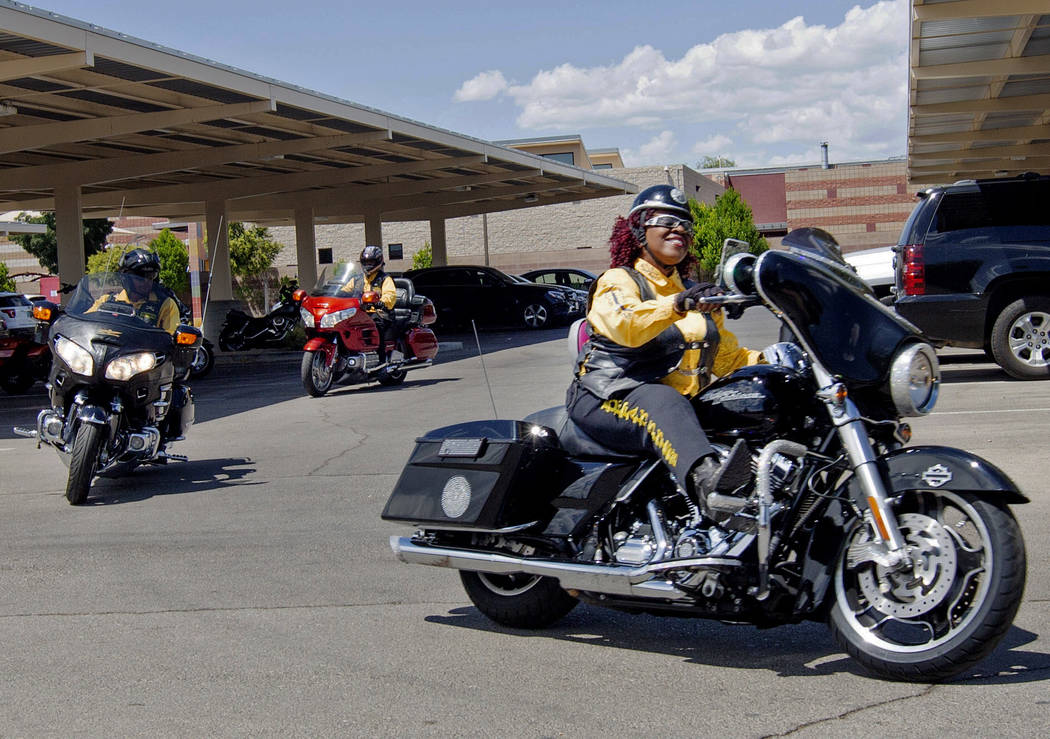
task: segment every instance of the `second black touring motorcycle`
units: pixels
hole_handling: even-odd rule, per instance
[[[936,400],[940,378],[936,354],[917,329],[883,306],[847,266],[829,233],[801,228],[784,238],[785,251],[734,255],[723,264],[724,302],[766,306],[790,328],[798,343],[777,343],[765,351],[770,363],[744,368],[711,384],[693,400],[694,410],[723,457],[740,441],[752,454],[753,480],[730,494],[713,493],[700,501],[679,487],[659,460],[613,453],[577,429],[559,406],[521,420],[476,421],[433,430],[421,437],[384,510],[384,518],[418,526],[414,536],[390,538],[395,554],[405,562],[456,568],[472,603],[497,623],[520,628],[543,628],[566,614],[580,601],[623,610],[771,626],[810,620],[826,621],[843,649],[872,672],[889,680],[938,681],[957,675],[989,653],[1008,629],[1021,600],[1026,575],[1025,545],[1008,505],[1028,502],[1012,481],[991,463],[963,450],[937,446],[907,446],[911,430],[901,418],[929,413]]]
[[[36,429],[16,428],[15,432],[54,447],[69,469],[65,496],[72,505],[85,503],[95,474],[127,472],[139,465],[183,458],[166,451],[170,444],[183,438],[195,419],[192,392],[181,383],[188,375],[190,364],[202,339],[198,329],[182,324],[173,335],[138,318],[132,305],[117,298],[124,292],[123,274],[106,272],[84,275],[61,317],[53,323],[49,336],[53,359],[49,380],[50,406],[38,414]]]
[[[269,312],[265,316],[253,317],[240,310],[232,309],[227,314],[217,340],[222,351],[237,351],[255,348],[274,347],[279,346],[287,337],[299,322],[300,316],[299,302],[292,297],[297,288],[297,284],[288,284],[280,288],[278,301],[274,303]]]

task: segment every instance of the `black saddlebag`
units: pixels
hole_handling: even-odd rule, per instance
[[[491,420],[463,423],[434,430],[417,439],[416,446],[391,495],[382,514],[382,519],[446,529],[466,528],[485,530],[497,530],[548,519],[554,513],[550,500],[558,494],[557,478],[564,457],[551,431],[537,425],[511,420]]]

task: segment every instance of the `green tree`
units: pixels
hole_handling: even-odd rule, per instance
[[[268,274],[278,253],[284,248],[282,244],[272,239],[267,228],[259,226],[248,226],[239,222],[231,222],[229,228],[229,252],[231,273],[236,279],[235,290],[238,296],[252,307],[263,306],[263,283],[268,281]]]
[[[768,245],[755,226],[751,209],[736,190],[728,189],[717,197],[714,206],[691,199],[689,205],[695,222],[693,252],[699,258],[701,276],[706,279],[710,279],[718,265],[723,243],[726,238],[733,238],[746,241],[751,245],[750,252],[758,255],[768,249]]]
[[[425,241],[424,246],[413,255],[412,268],[415,269],[428,268],[432,266],[433,258],[431,245],[429,241]]]
[[[14,280],[10,278],[8,268],[5,262],[0,262],[0,291],[7,291],[11,292],[15,291],[16,285]]]
[[[705,155],[697,164],[697,169],[720,168],[730,168],[736,166],[736,161],[730,158],[717,155],[713,156],[709,155]]]
[[[188,254],[185,245],[174,236],[169,229],[165,228],[144,247],[129,245],[121,246],[113,245],[88,257],[86,271],[88,273],[117,271],[121,255],[135,248],[144,248],[157,254],[161,264],[159,281],[175,293],[180,294],[189,288],[189,279],[187,274]]]
[[[46,212],[38,216],[31,216],[23,212],[16,219],[28,223],[46,224],[47,230],[42,234],[10,234],[10,239],[18,244],[26,251],[36,257],[41,267],[56,275],[58,271],[56,224],[55,212]],[[113,227],[109,219],[84,219],[82,222],[85,259],[102,250]]]
[[[161,263],[160,282],[169,289],[178,294],[184,293],[189,287],[189,277],[187,271],[189,261],[187,248],[169,229],[165,228],[153,239],[149,242],[148,247],[157,253]]]

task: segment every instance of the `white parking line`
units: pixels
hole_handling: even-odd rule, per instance
[[[930,415],[961,415],[982,414],[1005,413],[1015,413],[1022,412],[1026,413],[1037,412],[1049,412],[1050,408],[1026,408],[1022,409],[1001,409],[983,410],[961,411],[953,411],[935,412]]]

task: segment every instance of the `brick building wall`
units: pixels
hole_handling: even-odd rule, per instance
[[[627,214],[635,194],[552,205],[452,219],[446,220],[446,240],[448,261],[453,264],[484,264],[484,231],[487,221],[489,264],[507,272],[518,273],[545,266],[568,266],[600,271],[608,266],[608,241],[616,216]],[[603,169],[602,174],[633,183],[641,189],[654,184],[672,183],[698,201],[710,203],[724,190],[721,185],[683,165],[635,168]],[[387,270],[402,271],[412,268],[412,258],[430,239],[429,222],[417,222],[383,222],[382,227],[384,252],[388,254],[389,244],[402,244],[404,259],[387,261]],[[315,227],[316,247],[332,249],[333,261],[357,256],[364,245],[364,228],[362,224],[319,225]],[[295,231],[293,227],[271,227],[274,239],[285,245],[276,262],[284,273],[290,273],[296,266]]]

